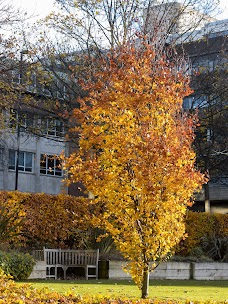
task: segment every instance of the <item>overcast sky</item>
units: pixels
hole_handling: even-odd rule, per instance
[[[28,13],[34,15],[38,15],[41,17],[43,17],[47,15],[54,7],[54,0],[12,0],[9,2],[13,3],[11,2],[15,3],[15,6],[20,7],[28,11]],[[223,9],[225,9],[225,11],[219,17],[218,15],[218,19],[228,19],[228,1],[226,0],[220,0],[222,10]]]

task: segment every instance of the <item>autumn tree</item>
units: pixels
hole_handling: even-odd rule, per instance
[[[0,39],[1,46],[0,51],[0,84],[1,98],[0,102],[1,116],[1,130],[10,127],[14,134],[18,127],[30,134],[34,134],[38,136],[44,136],[44,126],[38,121],[37,116],[43,116],[46,120],[56,115],[56,108],[61,112],[57,104],[56,87],[54,86],[55,90],[51,96],[48,89],[53,82],[53,77],[48,70],[43,68],[44,65],[37,59],[38,50],[30,47],[26,40],[30,38],[26,33],[26,28],[29,28],[28,22],[32,16],[20,9],[16,9],[10,1],[6,0],[0,0],[0,14],[1,18],[0,27],[1,34]],[[57,91],[64,96],[63,84],[61,84],[61,89]],[[27,120],[29,127],[25,128]],[[1,139],[2,145],[5,144],[3,139]],[[47,52],[45,55],[51,54]],[[42,61],[45,61],[44,56]],[[2,137],[6,135],[4,133]],[[56,73],[58,72],[56,68]]]
[[[156,56],[156,50],[152,47],[143,44],[136,49],[131,45],[125,45],[109,55],[109,62],[100,62],[104,70],[97,73],[96,81],[86,81],[83,88],[90,93],[87,97],[79,100],[81,109],[75,109],[74,116],[80,123],[80,127],[76,127],[74,131],[80,135],[79,150],[66,159],[66,167],[70,175],[70,182],[81,181],[94,196],[93,204],[100,204],[102,215],[94,215],[94,225],[104,229],[112,236],[116,246],[129,262],[128,270],[142,292],[142,298],[147,297],[148,293],[149,272],[155,268],[154,262],[159,263],[166,259],[176,245],[183,237],[185,229],[184,220],[187,206],[189,206],[193,192],[202,184],[203,176],[194,169],[195,155],[191,147],[194,136],[194,118],[189,117],[182,112],[182,99],[191,92],[188,85],[188,79],[185,75],[182,60],[173,62],[166,57],[165,52],[161,58]]]
[[[60,80],[59,83],[66,84],[65,79],[68,78],[67,95],[72,95],[77,96],[81,94],[80,86],[73,84],[68,77],[71,73],[72,64],[77,65],[77,77],[80,79],[86,69],[90,69],[91,73],[99,67],[95,65],[94,57],[98,58],[106,56],[106,50],[119,46],[132,39],[135,39],[138,35],[142,35],[146,36],[150,43],[156,45],[157,53],[162,51],[167,43],[174,45],[194,37],[196,31],[206,23],[214,19],[211,15],[216,15],[216,1],[212,0],[201,1],[197,0],[184,0],[181,4],[167,0],[162,1],[159,3],[149,0],[144,1],[132,0],[128,1],[116,0],[89,1],[55,0],[58,10],[51,13],[43,20],[36,25],[30,32],[36,33],[36,37],[31,38],[27,38],[27,47],[33,49],[42,63],[43,67]],[[56,73],[56,63],[52,65],[53,59],[58,63],[58,67],[66,77],[59,77]],[[65,104],[69,106],[69,99],[64,98]],[[49,58],[52,58],[50,63]]]
[[[23,19],[22,14],[18,10],[14,9],[13,5],[7,0],[0,0],[0,61],[0,84],[1,98],[0,105],[1,109],[5,107],[9,104],[12,104],[12,100],[16,100],[16,94],[12,89],[9,84],[9,79],[12,79],[12,73],[17,65],[14,60],[15,54],[18,50],[19,47],[16,39],[12,32],[13,32],[13,27],[17,24]]]
[[[0,83],[1,101],[0,99],[1,118],[0,123],[2,132],[7,127],[10,120],[16,118],[11,116],[10,108],[15,108],[19,111],[23,104],[36,104],[34,96],[25,95],[25,86],[22,85],[25,77],[25,71],[26,63],[29,51],[25,48],[23,35],[18,29],[23,27],[24,23],[31,17],[24,11],[20,9],[16,9],[10,1],[4,0],[0,0],[0,18],[1,16],[0,29],[1,34],[0,37]],[[4,147],[4,140],[2,137],[1,143]],[[21,123],[17,121],[19,125]]]

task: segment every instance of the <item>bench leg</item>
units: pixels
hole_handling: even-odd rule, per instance
[[[87,264],[85,267],[85,279],[88,280],[88,272],[89,270]]]
[[[57,280],[57,268],[56,265],[54,269],[56,270],[54,270],[55,272],[55,280]]]
[[[66,280],[66,272],[68,268],[68,266],[62,266],[63,272],[63,279]]]
[[[86,265],[85,268],[85,277],[87,281],[89,278],[93,278],[98,279],[98,268],[96,266],[92,265]],[[89,275],[89,269],[95,269],[95,275]]]
[[[52,266],[46,266],[46,278],[54,278],[56,281],[57,277],[57,267],[54,265],[50,265]],[[52,276],[51,273],[51,268],[55,269],[54,270],[54,274]]]

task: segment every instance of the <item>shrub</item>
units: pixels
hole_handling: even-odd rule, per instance
[[[7,208],[7,210],[12,210],[11,206],[15,206],[14,210],[19,210],[13,214],[23,215],[23,221],[18,222],[13,219],[10,221],[11,226],[5,221],[7,227],[9,227],[8,231],[17,224],[21,224],[16,231],[18,235],[18,241],[23,237],[23,245],[35,249],[35,248],[50,247],[79,247],[81,239],[80,240],[81,231],[85,231],[91,227],[90,220],[92,213],[91,211],[93,207],[89,199],[78,197],[74,197],[67,195],[60,194],[58,195],[49,195],[41,193],[24,193],[12,191],[0,191],[0,202],[3,201]],[[15,240],[9,237],[13,245],[15,245]],[[0,222],[0,230],[1,228],[1,220]]]
[[[31,273],[35,264],[35,259],[34,261],[33,257],[28,254],[18,253],[15,252],[11,253],[7,253],[0,251],[0,266],[4,273],[11,276],[16,280],[20,280],[27,279]]]
[[[177,254],[180,255],[186,256],[190,255],[193,249],[200,246],[200,244],[201,238],[212,234],[214,230],[214,222],[210,215],[211,214],[205,213],[188,212],[187,214],[186,221],[186,228],[187,238],[183,241],[181,242],[179,247],[177,250]]]
[[[227,258],[223,252],[227,252],[228,226],[228,214],[214,214],[193,212],[189,211],[186,218],[186,228],[187,238],[180,243],[176,250],[176,254],[181,256],[198,255],[199,258],[201,254],[208,257],[218,261],[225,261]]]
[[[220,237],[224,237],[224,236],[228,237],[228,214],[220,214],[216,213],[218,214],[213,214],[214,217],[217,223],[217,235]]]
[[[0,251],[0,269],[2,269],[3,270],[5,274],[9,274],[10,273],[9,262],[10,257],[9,254],[6,253],[2,251]]]
[[[87,237],[84,242],[86,250],[87,249],[99,249],[99,253],[100,259],[107,259],[111,251],[114,250],[115,246],[114,247],[114,242],[111,236],[106,234],[106,231],[102,229],[97,228],[93,228],[88,230]]]

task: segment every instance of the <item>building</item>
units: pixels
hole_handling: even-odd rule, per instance
[[[64,140],[60,140],[58,128],[59,128],[55,120],[53,125],[50,130],[47,127],[47,136],[37,136],[27,131],[26,125],[22,127],[19,126],[20,130],[19,132],[10,128],[1,130],[0,147],[0,189],[9,190],[18,190],[24,192],[42,192],[50,194],[57,194],[63,191],[67,192],[67,188],[62,184],[63,172],[60,161],[57,157],[63,152],[67,153],[67,146]]]
[[[209,175],[210,180],[208,184],[204,185],[204,189],[196,197],[196,203],[193,207],[194,210],[203,211],[228,213],[228,112],[227,108],[228,104],[228,85],[227,81],[228,73],[228,43],[227,39],[228,29],[228,19],[219,21],[207,15],[201,13],[190,6],[179,2],[163,2],[159,1],[154,1],[154,5],[149,10],[144,11],[144,27],[151,43],[161,48],[171,46],[176,49],[176,53],[184,54],[187,61],[188,73],[191,74],[191,86],[194,91],[191,95],[185,98],[183,106],[186,111],[194,112],[198,111],[200,126],[196,132],[195,146],[197,157],[197,165],[201,170]]]
[[[11,88],[7,93],[13,101],[8,106],[3,103],[1,117],[2,127],[0,131],[0,189],[5,190],[16,190],[24,192],[41,192],[49,194],[67,193],[68,189],[64,185],[62,181],[64,177],[60,159],[58,157],[62,153],[68,154],[68,144],[65,139],[65,127],[63,122],[51,109],[52,105],[56,103],[57,96],[53,99],[48,88],[46,83],[37,81],[27,82],[26,76],[26,68],[22,63],[22,56],[20,62],[10,71],[11,77],[5,77],[6,81]],[[4,99],[4,89],[2,89],[2,99]],[[58,96],[59,100],[62,97]]]
[[[148,9],[144,9],[144,30],[147,34],[151,41],[155,41],[163,39],[168,43],[172,43],[176,44],[195,39],[197,38],[198,34],[206,24],[216,21],[216,19],[195,9],[190,3],[183,3],[176,1],[164,1],[156,0],[158,1],[153,1],[153,5]]]
[[[228,85],[227,81],[228,75],[228,42],[227,38],[228,30],[228,20],[222,20],[206,24],[198,33],[197,39],[184,44],[184,48],[190,59],[193,71],[191,85],[194,92],[184,100],[184,107],[186,110],[193,111],[197,109],[199,117],[200,126],[197,130],[196,135],[195,146],[197,154],[197,164],[203,172],[208,172],[210,180],[207,186],[205,185],[204,190],[201,194],[197,196],[197,201],[194,206],[194,210],[228,213],[228,116]]]

